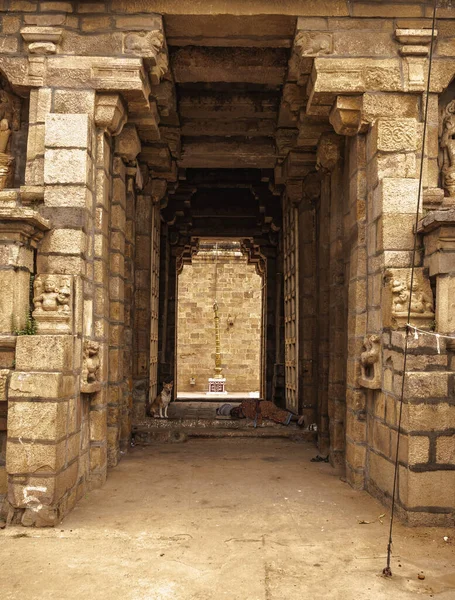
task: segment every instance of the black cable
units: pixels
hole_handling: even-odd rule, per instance
[[[418,195],[415,226],[411,268],[410,293],[408,307],[407,323],[410,324],[412,298],[415,267],[415,260],[417,249],[417,242],[418,236],[417,232],[419,220],[423,172],[427,126],[431,72],[433,56],[437,5],[438,0],[434,0],[432,23],[431,43],[430,47],[428,73],[425,106],[420,167]],[[410,332],[408,324],[406,330],[402,381],[398,424],[398,428],[393,487],[389,537],[387,549],[387,562],[386,566],[383,570],[383,575],[389,577],[393,575],[390,567],[393,536],[393,529],[396,498],[396,491],[399,460],[399,452],[403,404],[407,361],[408,345],[408,340]]]

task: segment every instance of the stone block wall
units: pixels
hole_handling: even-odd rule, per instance
[[[396,500],[398,516],[411,525],[431,524],[449,526],[453,524],[453,505],[455,497],[454,446],[453,440],[455,420],[453,374],[448,371],[450,359],[443,338],[438,344],[433,336],[423,334],[409,339],[400,440],[398,459],[399,463]],[[405,336],[404,331],[392,331],[383,334],[384,358],[384,376],[383,391],[376,393],[368,392],[367,468],[368,472],[367,489],[385,502],[389,502],[392,494],[394,465],[396,457],[401,391],[403,380],[403,355]]]
[[[208,378],[214,376],[215,344],[214,311],[215,276],[217,280],[217,298],[219,306],[221,348],[223,375],[226,379],[226,391],[231,392],[246,392],[260,391],[261,385],[262,295],[262,278],[256,271],[255,265],[249,265],[245,256],[220,254],[216,266],[214,256],[208,253],[201,252],[192,258],[192,263],[185,265],[178,278],[177,339],[177,380],[178,392],[206,392],[208,388]],[[195,377],[195,385],[190,384],[191,377]]]

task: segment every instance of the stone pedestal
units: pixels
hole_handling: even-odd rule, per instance
[[[225,378],[219,379],[213,378],[209,378],[209,390],[206,395],[220,395],[227,394],[225,387],[226,380]]]

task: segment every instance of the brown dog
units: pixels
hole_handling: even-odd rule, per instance
[[[173,381],[163,384],[163,388],[160,394],[158,394],[152,403],[150,407],[150,414],[155,417],[164,418],[168,418],[167,410],[172,398]],[[157,410],[159,410],[159,415],[157,415]]]

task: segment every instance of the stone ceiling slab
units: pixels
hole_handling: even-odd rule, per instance
[[[254,168],[265,169],[274,167],[276,160],[276,153],[274,140],[267,138],[244,140],[222,138],[220,139],[207,139],[183,140],[182,158],[178,163],[180,167],[187,168]]]
[[[176,82],[241,82],[279,85],[283,83],[286,74],[288,57],[286,49],[278,48],[247,49],[239,48],[208,48],[186,47],[171,53],[171,67]]]

